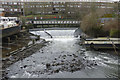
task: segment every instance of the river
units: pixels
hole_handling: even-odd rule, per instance
[[[75,38],[74,35],[75,29],[67,29],[63,30],[56,29],[52,30],[44,30],[53,36],[53,38],[52,38],[47,34],[43,31],[29,31],[34,34],[39,35],[47,41],[49,41],[46,46],[41,49],[30,56],[22,60],[15,63],[9,67],[7,68],[8,74],[7,76],[11,78],[117,78],[118,76],[118,69],[120,65],[119,63],[118,65],[118,56],[108,52],[102,52],[90,50],[86,50],[85,48],[80,45],[80,40],[79,38]]]

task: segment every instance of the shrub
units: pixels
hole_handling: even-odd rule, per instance
[[[110,36],[113,37],[120,37],[120,30],[118,29],[111,29],[110,32]]]

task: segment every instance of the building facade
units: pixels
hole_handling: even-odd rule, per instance
[[[20,1],[18,2],[14,1],[16,2],[8,1],[1,1],[0,4],[2,6],[0,6],[2,9],[3,7],[6,13],[6,16],[18,16],[23,15],[23,7],[22,9],[23,5],[22,7],[23,3]]]
[[[117,3],[109,2],[98,1],[96,2],[92,2],[92,0],[43,0],[45,1],[41,0],[12,0],[6,1],[8,0],[2,0],[4,1],[0,1],[0,7],[5,9],[6,15],[7,16],[17,16],[24,15],[24,16],[33,14],[34,15],[38,14],[43,15],[62,15],[68,17],[73,17],[73,16],[77,18],[77,17],[80,13],[81,16],[82,14],[85,15],[85,14],[90,12],[92,7],[95,6],[95,8],[102,9],[106,10],[105,11],[105,14],[109,14],[113,12],[115,12],[115,8],[117,7]]]

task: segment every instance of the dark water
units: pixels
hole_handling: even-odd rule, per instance
[[[112,53],[103,52],[93,51],[88,51],[83,47],[79,45],[80,41],[78,38],[74,38],[73,33],[74,35],[75,28],[74,30],[70,30],[45,30],[48,32],[54,37],[52,38],[51,38],[43,31],[31,31],[31,33],[39,35],[41,35],[42,38],[46,39],[46,41],[50,41],[47,45],[29,57],[24,59],[24,60],[17,62],[9,67],[7,70],[8,72],[8,76],[12,78],[109,78],[114,78],[118,77],[118,66],[120,66],[120,64],[118,64],[118,56],[117,56]]]

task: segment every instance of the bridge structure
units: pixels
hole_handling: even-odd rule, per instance
[[[42,27],[40,28],[49,27],[47,28],[54,27],[79,27],[81,22],[82,21],[70,20],[33,20],[28,23],[30,23],[34,25],[34,27]]]

